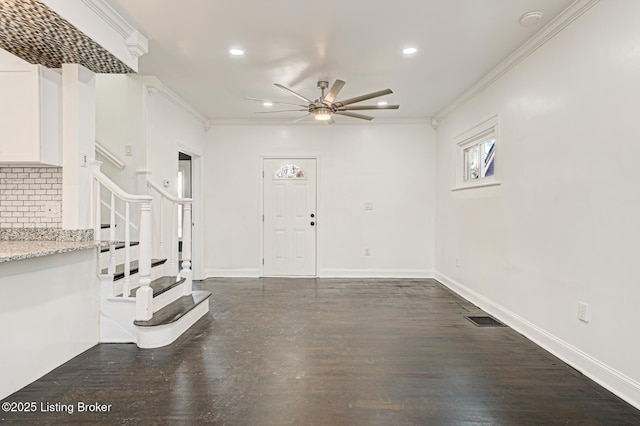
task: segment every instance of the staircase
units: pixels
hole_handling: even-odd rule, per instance
[[[129,194],[124,191],[100,171],[100,162],[95,163],[92,172],[92,193],[95,236],[99,235],[101,240],[99,277],[101,289],[100,306],[100,342],[105,343],[135,343],[141,348],[153,348],[169,345],[197,321],[209,312],[209,302],[210,292],[192,290],[191,268],[191,199],[183,199],[174,197],[144,177],[148,195]],[[180,209],[184,212],[182,235],[182,264],[178,265],[178,255],[177,216]],[[168,238],[171,244],[164,244]]]

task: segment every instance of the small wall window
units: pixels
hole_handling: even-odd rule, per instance
[[[497,171],[497,130],[498,118],[495,116],[467,131],[455,138],[458,149],[458,153],[456,157],[456,180],[454,189],[461,189],[473,187],[493,185],[499,184],[496,173]]]
[[[306,179],[306,175],[303,169],[297,165],[288,163],[289,164],[284,164],[279,167],[275,172],[273,178],[276,179]]]

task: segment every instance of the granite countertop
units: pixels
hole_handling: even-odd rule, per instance
[[[24,259],[33,258],[68,252],[90,249],[99,246],[100,242],[92,241],[62,242],[55,241],[0,241],[0,263]]]
[[[94,240],[93,230],[89,229],[67,230],[55,228],[28,228],[8,229],[4,228],[0,230],[0,263],[24,259],[33,258],[81,250],[90,249],[98,246],[100,243]]]

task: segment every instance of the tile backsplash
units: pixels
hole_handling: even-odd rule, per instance
[[[61,228],[62,224],[62,167],[0,167],[0,228]],[[53,207],[54,211],[50,214],[47,207]]]

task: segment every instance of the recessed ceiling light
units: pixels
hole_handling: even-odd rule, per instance
[[[234,48],[233,48],[229,50],[229,53],[234,56],[240,56],[244,55],[244,51],[240,49]]]
[[[263,102],[263,106],[268,107],[274,106],[273,105],[273,103],[268,101],[264,101],[266,102]]]
[[[380,101],[376,104],[379,106],[384,106],[388,104],[386,101]]]
[[[528,26],[536,24],[542,19],[543,15],[543,13],[539,11],[532,11],[527,13],[526,13],[520,17],[519,21],[522,26]]]
[[[404,49],[403,49],[402,53],[406,55],[412,55],[416,53],[417,52],[417,48],[413,47],[408,47]]]

